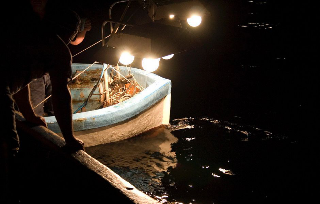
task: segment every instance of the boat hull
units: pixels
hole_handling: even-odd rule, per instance
[[[130,98],[118,104],[96,110],[78,113],[73,114],[73,123],[75,134],[76,136],[84,141],[86,146],[93,146],[110,142],[118,141],[132,137],[159,126],[169,124],[170,117],[171,95],[171,81],[154,74],[139,69],[131,68],[131,72],[137,81],[144,89],[144,90]],[[60,133],[60,129],[54,116],[45,117],[49,129],[56,133]],[[73,72],[85,69],[89,64],[74,63],[72,66]],[[128,70],[124,67],[120,67],[120,72],[126,77]],[[97,64],[91,67],[97,69],[102,68],[102,65]]]

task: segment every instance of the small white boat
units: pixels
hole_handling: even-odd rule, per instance
[[[169,124],[170,117],[171,95],[171,81],[149,72],[139,69],[119,66],[120,73],[117,73],[122,79],[130,81],[125,76],[133,76],[132,78],[139,86],[140,91],[131,97],[127,98],[125,96],[116,104],[105,107],[106,102],[110,104],[113,99],[110,95],[110,82],[105,76],[110,76],[114,72],[115,67],[98,64],[89,65],[91,64],[73,63],[72,70],[74,75],[80,72],[83,72],[82,80],[87,80],[87,83],[79,83],[75,82],[69,85],[73,100],[73,110],[80,110],[73,114],[73,124],[76,137],[84,141],[86,147],[123,140],[137,135],[156,127]],[[60,133],[59,126],[54,116],[45,117],[49,129],[56,133]],[[136,88],[127,89],[126,93],[131,92],[135,92]],[[91,74],[84,72],[90,66]],[[93,87],[96,85],[95,91],[93,93]],[[92,96],[88,101],[88,95]],[[95,76],[90,75],[96,72]],[[82,106],[86,102],[86,106]]]

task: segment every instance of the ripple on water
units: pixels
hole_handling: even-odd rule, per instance
[[[132,184],[137,188],[164,203],[174,202],[193,203],[229,203],[240,202],[259,203],[267,201],[288,201],[288,197],[293,200],[298,197],[297,190],[303,194],[304,179],[296,176],[303,174],[303,162],[299,150],[299,143],[293,142],[287,136],[273,133],[251,125],[247,125],[204,117],[202,118],[184,118],[172,120],[169,128],[158,128],[128,140],[87,148],[88,153],[106,165]]]

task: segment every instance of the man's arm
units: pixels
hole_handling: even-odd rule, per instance
[[[70,44],[75,45],[79,45],[84,39],[86,35],[86,32],[91,30],[91,22],[90,20],[86,20],[85,22],[84,29],[82,31],[78,32],[78,33],[76,37],[73,41],[70,41]]]
[[[67,77],[59,76],[59,74],[55,73],[51,74],[50,74],[52,85],[52,100],[54,112],[61,131],[64,138],[68,147],[75,150],[82,149],[84,149],[83,146],[84,145],[82,141],[76,138],[75,137],[73,133],[72,112],[72,101],[70,92],[68,88],[68,79]]]
[[[79,32],[76,37],[73,41],[70,41],[70,44],[74,45],[78,45],[84,40],[86,33],[86,31],[81,31],[83,32]]]
[[[32,123],[40,125],[47,127],[47,125],[44,118],[40,116],[36,115],[31,104],[30,97],[30,89],[28,84],[27,86],[23,88],[13,96],[14,99],[19,108],[19,111],[22,113],[26,120]]]

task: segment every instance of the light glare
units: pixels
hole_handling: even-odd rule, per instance
[[[124,65],[128,65],[132,63],[134,59],[134,56],[132,55],[128,52],[123,52],[120,57],[119,62]]]
[[[142,61],[142,65],[143,69],[149,72],[154,72],[159,66],[160,58],[155,59],[151,58],[144,58]]]
[[[188,24],[193,27],[196,27],[200,25],[202,21],[202,20],[201,16],[195,15],[191,16],[191,17],[187,19]]]
[[[172,54],[162,57],[162,59],[168,60],[172,58],[174,55],[175,54]]]

